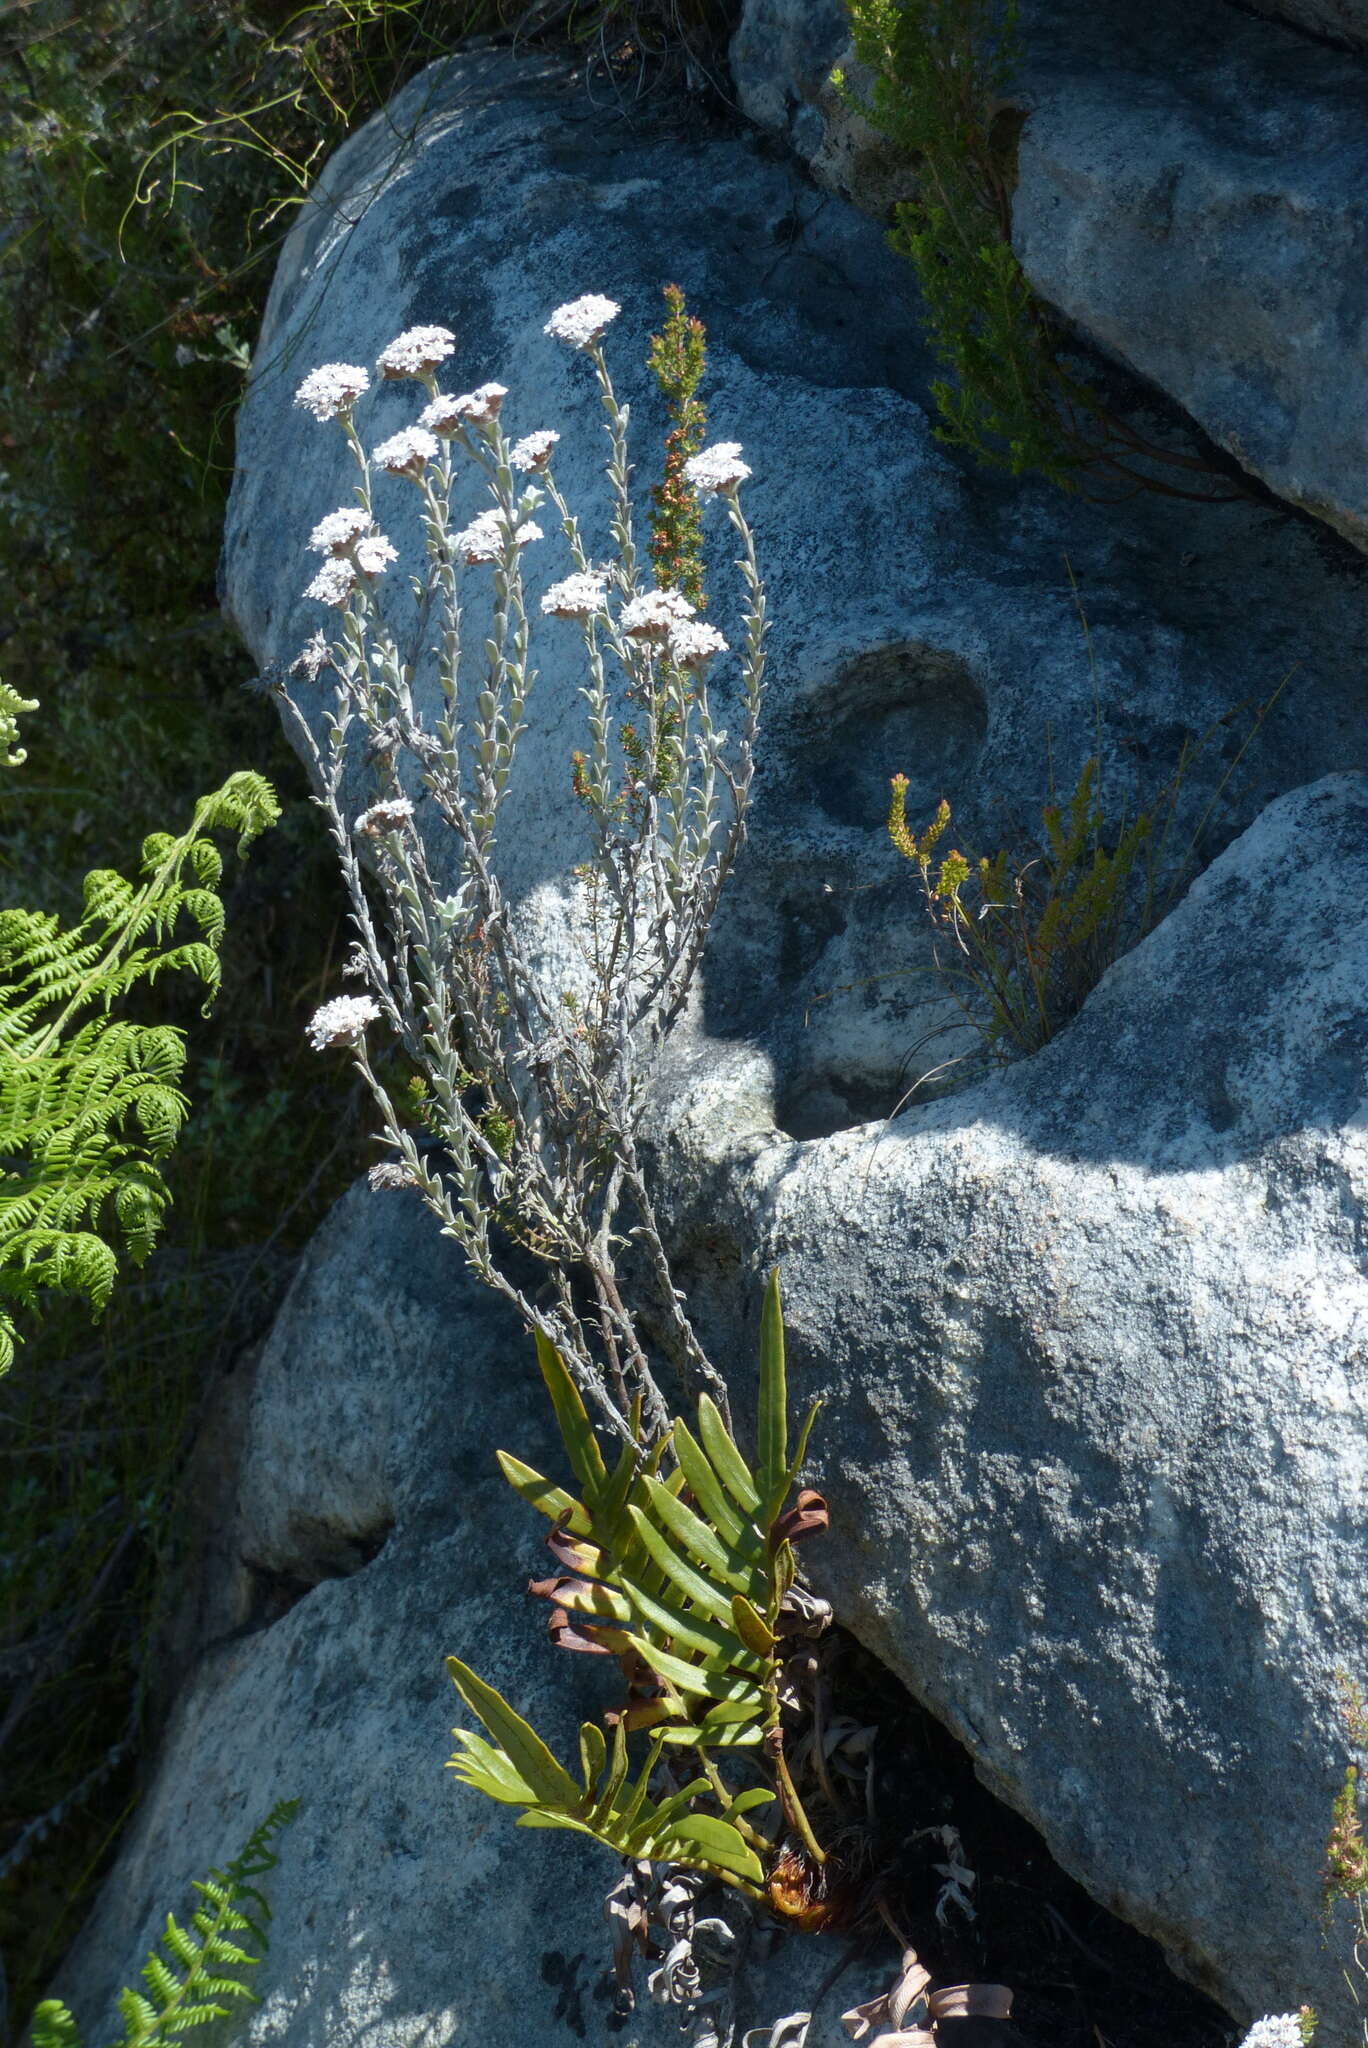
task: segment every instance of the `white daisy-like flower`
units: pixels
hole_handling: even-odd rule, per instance
[[[584,619],[606,610],[606,571],[588,570],[575,573],[549,587],[540,601],[543,614],[564,618]]]
[[[734,492],[739,484],[752,475],[750,467],[740,459],[741,445],[735,442],[721,442],[704,449],[686,461],[684,467],[685,478],[694,489],[706,496]]]
[[[386,536],[378,532],[361,537],[355,544],[352,551],[353,557],[359,569],[369,576],[384,573],[388,563],[398,558],[398,552]]]
[[[462,422],[462,416],[457,409],[458,401],[455,396],[439,392],[423,409],[417,418],[419,426],[445,439],[455,434]]]
[[[536,472],[544,470],[549,462],[553,447],[558,443],[560,436],[556,430],[539,430],[520,439],[510,450],[509,460],[513,468],[522,472]]]
[[[305,598],[333,606],[342,606],[351,594],[356,582],[356,567],[346,556],[329,556],[322,564],[303,594]]]
[[[692,619],[696,607],[676,589],[653,589],[641,593],[629,600],[621,612],[619,622],[624,634],[633,638],[652,641],[666,641],[677,625]]]
[[[377,1020],[382,1012],[372,997],[342,995],[321,1006],[314,1014],[307,1027],[307,1034],[313,1050],[320,1051],[331,1046],[352,1046],[360,1041],[368,1024]]]
[[[496,382],[487,382],[472,392],[463,394],[445,401],[451,415],[468,425],[483,425],[492,422],[498,415],[504,399],[508,394],[507,388]]]
[[[503,513],[496,507],[481,514],[452,538],[452,548],[469,567],[492,563],[502,558],[508,529]],[[545,536],[535,522],[527,521],[518,525],[514,537],[515,544],[520,547]]]
[[[1290,2013],[1281,2015],[1268,2015],[1257,2021],[1244,2038],[1241,2048],[1303,2048],[1301,2015]]]
[[[386,379],[417,377],[434,369],[454,351],[455,335],[442,326],[417,326],[401,333],[383,349],[377,359],[377,367]]]
[[[684,667],[698,667],[714,655],[728,651],[728,644],[722,634],[714,627],[696,619],[678,621],[670,630],[668,645],[670,654],[674,661]]]
[[[370,1189],[376,1192],[398,1191],[417,1186],[419,1181],[408,1165],[401,1162],[383,1162],[368,1168],[367,1178]]]
[[[617,303],[602,295],[589,294],[562,304],[551,315],[543,330],[548,336],[563,341],[577,349],[587,348],[600,337],[621,309]]]
[[[426,463],[436,459],[440,451],[435,435],[421,427],[411,427],[401,430],[374,448],[372,452],[372,460],[389,475],[419,477]]]
[[[320,628],[305,645],[290,666],[289,674],[302,674],[309,683],[316,683],[323,667],[331,665],[329,642]]]
[[[294,404],[308,409],[321,423],[349,413],[354,405],[369,387],[369,373],[360,366],[341,363],[330,363],[318,367],[307,376],[295,392]]]
[[[412,821],[414,814],[412,803],[405,797],[378,801],[355,819],[354,833],[369,837],[378,837],[405,829]]]
[[[309,547],[320,554],[344,553],[353,541],[368,530],[370,522],[367,514],[359,508],[345,507],[329,514],[316,525],[310,536]]]

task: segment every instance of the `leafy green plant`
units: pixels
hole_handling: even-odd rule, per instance
[[[118,1269],[115,1230],[133,1264],[146,1260],[169,1199],[158,1165],[175,1143],[188,1105],[177,1085],[185,1060],[184,1034],[171,1024],[136,1024],[120,1011],[132,991],[171,970],[192,973],[212,998],[220,977],[222,859],[209,834],[219,829],[237,832],[240,852],[279,815],[274,795],[262,776],[242,770],[196,805],[190,828],[179,837],[157,832],[144,841],[138,882],[106,869],[87,876],[83,916],[66,928],[57,914],[10,908],[0,913],[0,1370],[12,1363],[16,1338],[15,1309],[32,1307],[46,1289],[84,1295],[97,1316],[107,1303]],[[184,919],[197,936],[177,935]]]
[[[625,1443],[611,1468],[606,1464],[576,1385],[554,1347],[538,1335],[538,1358],[579,1494],[573,1495],[505,1451],[497,1456],[510,1485],[553,1524],[547,1542],[565,1573],[530,1588],[553,1602],[551,1634],[563,1647],[618,1658],[628,1685],[627,1704],[613,1715],[611,1748],[596,1722],[582,1725],[577,1779],[501,1695],[455,1656],[447,1661],[452,1679],[490,1738],[459,1728],[452,1769],[495,1801],[524,1808],[518,1824],[584,1832],[621,1855],[703,1869],[753,1898],[765,1897],[777,1846],[748,1816],[772,1804],[813,1867],[825,1862],[784,1758],[779,1693],[786,1635],[795,1628],[793,1543],[826,1527],[825,1504],[809,1490],[787,1507],[819,1404],[814,1403],[790,1449],[782,1314],[777,1273],[769,1280],[762,1314],[756,1460],[749,1465],[710,1396],[699,1398],[696,1433],[680,1419],[647,1456]],[[697,1768],[685,1781],[652,1789],[667,1751]],[[735,1790],[723,1773],[748,1761],[765,1781]],[[644,1733],[650,1747],[634,1774],[629,1770],[629,1736]]]
[[[1071,491],[1096,478],[1105,488],[1147,488],[1207,500],[1230,496],[1235,487],[1201,458],[1151,444],[1112,412],[1068,364],[1062,326],[1033,291],[1011,247],[1011,203],[1019,120],[1008,95],[1019,60],[1018,0],[847,0],[855,56],[873,75],[870,95],[857,94],[839,70],[832,81],[850,104],[917,166],[918,192],[895,206],[890,243],[918,273],[932,346],[948,374],[933,385],[943,441],[1015,476],[1034,471]]]
[[[1237,706],[1197,738],[1186,741],[1171,775],[1143,812],[1108,816],[1098,793],[1098,757],[1085,760],[1072,795],[1062,804],[1054,793],[1042,808],[1040,834],[1027,834],[990,857],[939,849],[952,820],[951,805],[943,799],[929,825],[918,835],[906,821],[907,777],[893,776],[887,829],[896,849],[916,867],[929,916],[946,950],[937,949],[934,965],[950,986],[989,1058],[1001,1061],[1038,1051],[1079,1009],[1108,968],[1162,921],[1197,871],[1202,836],[1228,786],[1290,680],[1290,672],[1261,704]],[[1187,838],[1178,833],[1183,794],[1194,766],[1243,712],[1250,721]],[[1079,611],[1091,659],[1091,639],[1086,615]]]
[[[953,848],[936,858],[953,813],[945,799],[921,835],[911,832],[905,817],[907,777],[893,777],[888,831],[897,850],[917,867],[930,918],[954,951],[936,962],[951,983],[968,990],[963,1006],[992,1057],[1008,1058],[1038,1050],[1076,1013],[1107,967],[1157,920],[1154,866],[1144,858],[1154,842],[1153,819],[1144,813],[1110,831],[1096,795],[1097,759],[1086,761],[1069,802],[1044,806],[1040,841],[1023,849],[1002,849],[993,856],[968,856]]]
[[[185,1926],[168,1913],[160,1943],[149,1954],[142,1970],[145,1993],[125,1987],[117,2000],[124,2030],[111,2048],[150,2048],[229,2015],[235,2006],[259,2002],[240,1974],[260,1961],[243,1948],[239,1937],[247,1937],[263,1952],[268,1945],[265,1929],[272,1912],[260,1882],[279,1862],[273,1840],[296,1815],[298,1801],[279,1802],[252,1833],[240,1854],[223,1869],[212,1868],[207,1877],[192,1884],[199,1901]],[[52,1998],[37,2005],[31,2027],[32,2048],[81,2048],[81,2035],[71,2012],[61,2001]]]
[[[658,586],[679,589],[699,612],[705,608],[702,513],[696,493],[685,476],[685,464],[702,448],[706,430],[707,412],[697,395],[706,367],[706,331],[703,322],[687,313],[683,289],[671,283],[662,288],[668,314],[660,332],[651,338],[646,360],[666,401],[672,424],[665,441],[662,483],[652,487],[651,552]]]

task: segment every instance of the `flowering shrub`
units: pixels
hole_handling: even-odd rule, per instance
[[[555,476],[556,429],[536,425],[511,442],[502,423],[508,388],[494,382],[455,396],[437,387],[456,337],[431,325],[401,333],[376,358],[382,379],[413,382],[426,399],[414,422],[368,450],[357,415],[372,380],[358,365],[325,363],[301,382],[295,403],[344,435],[358,468],[357,501],[318,520],[309,542],[322,561],[304,593],[336,618],[274,682],[310,767],[346,880],[358,942],[352,965],[366,992],[326,1002],[309,1027],[315,1047],[347,1046],[375,1101],[391,1160],[373,1184],[415,1186],[482,1279],[505,1295],[559,1354],[597,1413],[627,1440],[659,1441],[670,1419],[617,1273],[618,1248],[628,1235],[643,1255],[650,1303],[676,1364],[727,1413],[726,1388],[697,1341],[671,1277],[637,1150],[637,1127],[651,1063],[688,998],[719,895],[742,844],[764,684],[766,603],[739,488],[750,472],[734,442],[692,452],[674,480],[675,493],[718,506],[739,538],[745,638],[733,668],[739,727],[731,737],[714,718],[709,673],[731,650],[686,591],[646,582],[628,486],[627,413],[615,394],[601,342],[619,307],[591,293],[555,309],[544,332],[584,356],[608,421],[611,555],[594,562]],[[565,546],[567,571],[544,592],[541,617],[575,621],[582,637],[586,744],[567,765],[589,839],[575,906],[588,989],[557,993],[542,986],[499,874],[498,826],[528,715],[534,624],[524,584],[523,554],[543,545],[553,516]],[[408,648],[402,650],[378,597],[397,552],[379,524],[379,480],[420,494],[424,551]],[[423,1146],[381,1075],[367,1035],[377,1025],[403,1051],[440,1156]],[[350,748],[359,738],[375,768],[372,801],[352,816],[342,793]],[[550,1268],[552,1291],[534,1299],[511,1274],[501,1247],[512,1241]],[[488,503],[453,531],[452,488],[461,473],[482,483]],[[440,887],[417,817],[446,832],[455,880]],[[321,741],[295,693],[320,684],[329,691]],[[378,915],[362,882],[362,843],[378,889]]]

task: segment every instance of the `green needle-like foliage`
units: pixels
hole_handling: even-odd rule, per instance
[[[615,1717],[611,1750],[597,1723],[581,1727],[579,1778],[573,1777],[501,1695],[455,1657],[447,1661],[453,1681],[492,1739],[459,1729],[451,1768],[493,1799],[526,1808],[519,1825],[569,1828],[592,1836],[622,1855],[703,1868],[752,1895],[760,1891],[772,1843],[745,1816],[774,1799],[814,1860],[823,1860],[784,1765],[778,1695],[786,1597],[795,1582],[791,1539],[825,1526],[825,1506],[811,1493],[785,1512],[819,1404],[814,1403],[790,1452],[782,1315],[776,1274],[767,1288],[762,1325],[756,1462],[748,1464],[710,1397],[699,1399],[696,1432],[676,1419],[667,1438],[644,1456],[626,1444],[609,1468],[575,1384],[553,1346],[538,1337],[539,1361],[579,1492],[572,1494],[504,1451],[497,1456],[508,1483],[554,1525],[548,1543],[567,1573],[532,1587],[555,1603],[551,1633],[567,1647],[618,1656],[629,1682],[629,1704]],[[649,1790],[657,1766],[668,1749],[692,1751],[701,1774],[659,1799]],[[775,1781],[731,1792],[721,1768],[746,1758]],[[650,1749],[635,1776],[629,1775],[628,1736],[646,1731]]]
[[[199,1901],[185,1927],[169,1914],[158,1948],[150,1952],[141,1972],[147,1991],[121,1990],[118,2003],[124,2030],[110,2048],[150,2048],[229,2015],[235,2005],[258,2002],[241,1974],[261,1960],[242,1946],[243,1937],[264,1952],[270,1907],[260,1882],[279,1862],[273,1839],[295,1817],[298,1801],[279,1802],[251,1835],[239,1857],[192,1884]],[[58,2000],[46,2000],[35,2009],[31,2031],[33,2048],[81,2048],[81,2036],[71,2012]]]
[[[170,1197],[156,1163],[170,1153],[188,1106],[177,1084],[186,1058],[183,1034],[174,1026],[139,1024],[122,1013],[135,988],[173,970],[197,976],[211,1002],[217,988],[224,913],[218,890],[223,864],[210,833],[234,831],[240,851],[279,815],[274,793],[262,776],[243,770],[200,801],[184,835],[153,834],[144,841],[138,881],[104,869],[87,875],[82,919],[66,929],[55,914],[16,909],[0,912],[0,1373],[14,1360],[15,1314],[48,1288],[84,1295],[97,1317],[107,1301],[118,1271],[115,1237],[135,1264],[150,1252]]]

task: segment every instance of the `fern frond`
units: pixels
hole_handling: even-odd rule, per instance
[[[31,2048],[81,2048],[81,2038],[74,2018],[67,2007],[59,2000],[49,1999],[41,2002],[34,2011],[30,2026]]]
[[[271,787],[257,774],[241,771],[199,802],[185,834],[153,833],[142,844],[139,882],[105,868],[86,876],[80,923],[66,930],[52,914],[19,910],[0,913],[0,1298],[0,1374],[12,1363],[17,1334],[15,1315],[46,1287],[84,1296],[98,1317],[118,1275],[118,1246],[136,1264],[147,1258],[155,1242],[170,1198],[156,1166],[174,1147],[189,1106],[177,1085],[185,1062],[185,1038],[175,1027],[140,1025],[119,1011],[135,990],[169,972],[193,976],[211,1002],[218,988],[224,913],[218,894],[223,860],[208,835],[217,829],[235,832],[241,850],[279,815]],[[0,747],[6,705],[0,684]]]
[[[263,1929],[271,1914],[257,1880],[271,1871],[279,1860],[273,1840],[296,1814],[297,1801],[280,1802],[251,1834],[241,1853],[223,1870],[214,1869],[192,1888],[206,1904],[195,1908],[187,1927],[168,1914],[159,1943],[147,1956],[141,1971],[145,1992],[125,1987],[117,2000],[124,2031],[112,2048],[153,2048],[230,2014],[235,2004],[258,2002],[240,1973],[256,1966],[260,1958],[246,1951],[231,1937],[249,1929],[259,1950],[267,1946]],[[82,2048],[69,2012],[50,2001],[53,2012],[46,2035],[39,2034],[39,2021],[48,2008],[40,2007],[34,2022],[34,2048]],[[255,1920],[241,1911],[244,1900],[256,1907]]]

